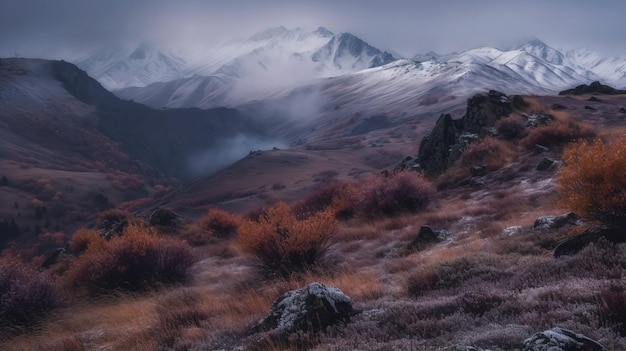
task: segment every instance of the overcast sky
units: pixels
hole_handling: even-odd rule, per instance
[[[532,38],[538,38],[556,47],[587,47],[626,54],[626,0],[587,1],[581,0],[453,0],[449,1],[393,0],[267,0],[2,0],[0,7],[0,55],[6,56],[18,53],[23,56],[37,54],[41,56],[57,57],[119,42],[145,39],[180,44],[209,46],[221,41],[248,36],[266,28],[281,25],[291,28],[298,26],[314,29],[321,25],[334,32],[351,32],[374,46],[408,57],[420,52],[434,51],[444,53],[483,46],[507,47]]]

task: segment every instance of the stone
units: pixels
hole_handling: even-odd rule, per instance
[[[493,134],[495,123],[503,116],[509,115],[513,110],[511,103],[503,93],[492,90],[485,94],[476,94],[468,100],[466,112],[462,118],[454,120],[450,114],[442,114],[429,134],[422,139],[417,157],[420,167],[429,175],[441,174],[458,159],[469,144],[480,139],[485,136]]]
[[[484,176],[488,173],[487,166],[485,165],[475,165],[470,168],[470,173],[472,177],[479,177]]]
[[[447,238],[448,234],[445,230],[434,230],[429,226],[422,226],[419,231],[417,237],[406,247],[410,251],[418,251],[422,250],[428,246],[444,241]]]
[[[526,125],[525,123],[526,128],[534,128],[539,126],[540,125],[545,125],[550,121],[554,120],[554,116],[547,114],[545,114],[534,112],[527,116],[526,117]]]
[[[267,316],[262,319],[251,329],[251,333],[273,330],[284,333],[294,333],[300,331],[318,331],[323,330],[327,327],[342,322],[348,322],[355,313],[351,299],[336,287],[330,287],[320,283],[314,282],[300,289],[289,291],[280,296],[273,304],[271,309]]]
[[[603,100],[596,98],[598,97],[592,96],[588,99],[588,101],[595,102],[602,102]]]
[[[503,229],[503,235],[508,236],[518,235],[522,233],[523,228],[520,226],[513,226]]]
[[[588,105],[586,105],[585,104],[584,109],[593,111],[596,110],[596,109]]]
[[[149,221],[151,225],[168,226],[176,226],[179,222],[181,217],[173,212],[166,209],[160,208],[156,208],[150,216]]]
[[[549,170],[555,163],[555,161],[548,158],[544,157],[538,164],[536,167],[536,170],[541,171]]]
[[[533,147],[533,152],[538,154],[541,153],[549,151],[549,148],[546,147],[542,145],[536,144]]]
[[[556,103],[551,106],[551,108],[554,110],[563,110],[567,109],[567,107],[563,105]]]
[[[573,95],[592,94],[613,95],[622,94],[626,94],[626,90],[618,90],[606,85],[604,85],[597,81],[595,81],[588,85],[585,84],[577,86],[577,87],[559,92],[559,95]]]
[[[581,233],[564,239],[557,244],[554,251],[554,257],[557,258],[566,255],[573,255],[581,251],[590,244],[598,242],[601,240],[605,240],[609,242],[617,244],[618,243],[626,242],[626,235],[624,235],[624,230],[616,228],[610,228],[589,228]]]
[[[536,229],[557,229],[569,224],[570,225],[580,225],[580,218],[576,213],[571,212],[558,216],[544,216],[538,217],[535,221],[533,228]]]
[[[620,108],[618,112],[622,113],[626,113],[626,108],[622,108],[624,107]]]
[[[524,341],[524,347],[521,351],[608,351],[605,347],[601,345],[597,342],[585,336],[566,329],[556,327],[552,329],[537,333]]]

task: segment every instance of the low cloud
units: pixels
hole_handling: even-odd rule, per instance
[[[187,164],[189,173],[192,177],[197,178],[209,175],[232,164],[248,155],[251,151],[262,150],[268,150],[275,147],[280,148],[284,148],[285,144],[277,140],[270,140],[241,134],[232,138],[223,140],[216,146],[202,152],[189,156]]]

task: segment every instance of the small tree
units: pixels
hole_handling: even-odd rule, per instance
[[[320,260],[328,248],[330,238],[334,235],[337,229],[337,222],[332,211],[323,211],[299,221],[286,203],[281,202],[263,212],[257,220],[247,220],[243,222],[238,231],[238,241],[244,251],[253,255],[259,260],[261,267],[270,273],[289,278],[291,274],[313,268],[320,263]]]
[[[558,181],[560,185],[560,196],[565,205],[582,216],[599,221],[605,224],[621,227],[626,227],[626,135],[616,142],[606,145],[598,139],[590,143],[584,140],[570,146],[564,151],[563,160],[565,164],[562,168]]]

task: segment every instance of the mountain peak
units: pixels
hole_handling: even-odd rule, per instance
[[[519,49],[528,53],[529,54],[547,61],[550,63],[557,65],[562,65],[564,60],[564,55],[557,50],[549,46],[544,42],[540,40],[535,38],[520,46]]]
[[[280,26],[268,28],[257,33],[248,38],[253,41],[259,41],[271,39],[277,37],[282,37],[289,34],[291,31],[282,25]]]
[[[328,30],[327,28],[321,26],[316,30],[313,33],[321,37],[326,37],[330,38],[334,36],[334,33]]]

